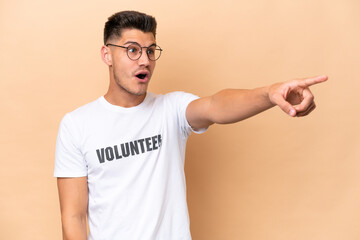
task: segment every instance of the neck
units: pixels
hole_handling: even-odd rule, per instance
[[[111,104],[127,108],[136,106],[142,103],[144,100],[146,96],[146,93],[143,93],[145,94],[139,96],[129,93],[127,93],[124,89],[122,92],[114,91],[109,88],[107,93],[104,96],[105,99]]]

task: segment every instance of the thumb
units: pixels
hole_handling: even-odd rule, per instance
[[[295,108],[280,95],[275,95],[273,99],[274,99],[274,103],[279,106],[281,110],[282,110],[289,115],[293,117],[297,116],[296,115],[296,111]]]

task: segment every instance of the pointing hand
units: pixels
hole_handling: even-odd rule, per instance
[[[300,79],[293,80],[281,83],[277,83],[270,86],[268,91],[268,95],[270,100],[273,104],[277,105],[286,113],[293,117],[297,116],[298,117],[305,116],[315,109],[316,106],[314,101],[314,97],[309,88],[312,85],[324,82],[329,78],[324,75],[310,78]]]

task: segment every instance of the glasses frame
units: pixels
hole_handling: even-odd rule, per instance
[[[108,43],[104,46],[113,46],[122,48],[126,49],[126,51],[127,55],[130,60],[134,61],[138,60],[142,56],[143,48],[147,49],[146,52],[146,54],[149,60],[152,61],[157,61],[160,57],[163,50],[161,47],[155,44],[153,44],[147,47],[143,47],[139,44],[135,42],[131,42],[129,46],[124,46]],[[132,45],[136,45],[141,49],[140,54],[138,58],[134,59],[129,56],[129,47]],[[155,50],[159,50],[160,52],[159,56],[154,60],[153,60],[149,57],[148,48],[155,46]]]

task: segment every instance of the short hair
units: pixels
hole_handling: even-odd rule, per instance
[[[156,36],[156,30],[157,24],[155,18],[147,14],[135,11],[123,11],[116,13],[109,17],[107,22],[105,23],[104,32],[104,44],[107,44],[107,41],[115,37],[121,37],[122,29],[137,29],[142,31],[146,33],[149,32],[153,33],[154,37]]]

